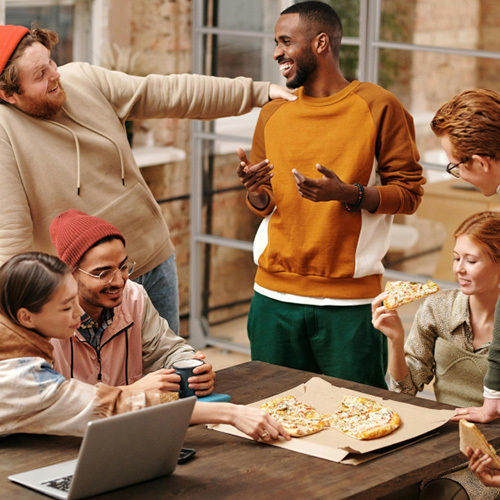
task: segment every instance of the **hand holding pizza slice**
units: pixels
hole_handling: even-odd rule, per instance
[[[385,292],[388,292],[388,296],[383,302],[385,309],[390,310],[395,309],[406,304],[435,293],[439,290],[439,286],[431,280],[428,280],[424,283],[419,283],[404,281],[388,281],[385,288]]]
[[[475,424],[464,419],[459,420],[459,430],[460,442],[459,446],[461,451],[465,456],[469,457],[467,448],[474,450],[479,449],[482,454],[489,456],[492,460],[492,466],[497,469],[500,468],[500,460],[494,448],[486,439],[480,430],[476,426]]]

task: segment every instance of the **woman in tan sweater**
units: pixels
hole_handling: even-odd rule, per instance
[[[488,354],[493,335],[495,305],[499,297],[500,271],[500,213],[488,211],[472,215],[463,222],[455,232],[456,242],[453,255],[453,269],[460,286],[459,290],[443,290],[428,297],[418,310],[406,342],[404,340],[404,328],[396,310],[386,311],[382,303],[387,293],[380,294],[372,303],[372,324],[388,337],[390,389],[415,395],[432,381],[437,400],[457,407],[480,406],[483,401],[483,382],[488,366]],[[421,498],[462,498],[452,496],[460,490],[460,484],[467,492],[468,498],[485,500],[496,497],[500,490],[485,487],[467,470],[460,470],[428,483],[423,490]]]

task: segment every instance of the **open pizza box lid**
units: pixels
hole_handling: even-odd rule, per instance
[[[432,431],[443,425],[455,414],[454,410],[438,410],[421,407],[373,396],[369,394],[354,391],[344,388],[337,387],[318,377],[314,377],[307,382],[284,392],[251,404],[248,406],[258,407],[262,404],[276,398],[289,395],[294,396],[300,401],[313,407],[321,413],[335,413],[337,407],[342,401],[345,396],[352,395],[364,397],[378,402],[394,409],[401,419],[400,427],[387,436],[375,439],[362,441],[346,435],[332,428],[325,428],[318,433],[298,438],[293,438],[289,441],[280,440],[269,444],[331,461],[356,465],[381,455],[376,451],[394,446],[400,443],[402,447],[406,441],[416,438]],[[219,431],[249,439],[251,438],[229,425],[222,424],[208,426]]]

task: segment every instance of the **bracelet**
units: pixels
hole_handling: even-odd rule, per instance
[[[358,198],[355,204],[352,204],[344,203],[346,210],[351,213],[360,210],[364,195],[364,188],[361,184],[355,183],[353,184],[358,187]]]

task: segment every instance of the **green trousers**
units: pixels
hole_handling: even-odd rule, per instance
[[[254,292],[248,319],[248,334],[250,342],[252,360],[256,360],[340,378],[387,389],[385,378],[387,367],[387,338],[371,325],[371,304],[355,306],[322,306],[295,304],[275,300]]]

